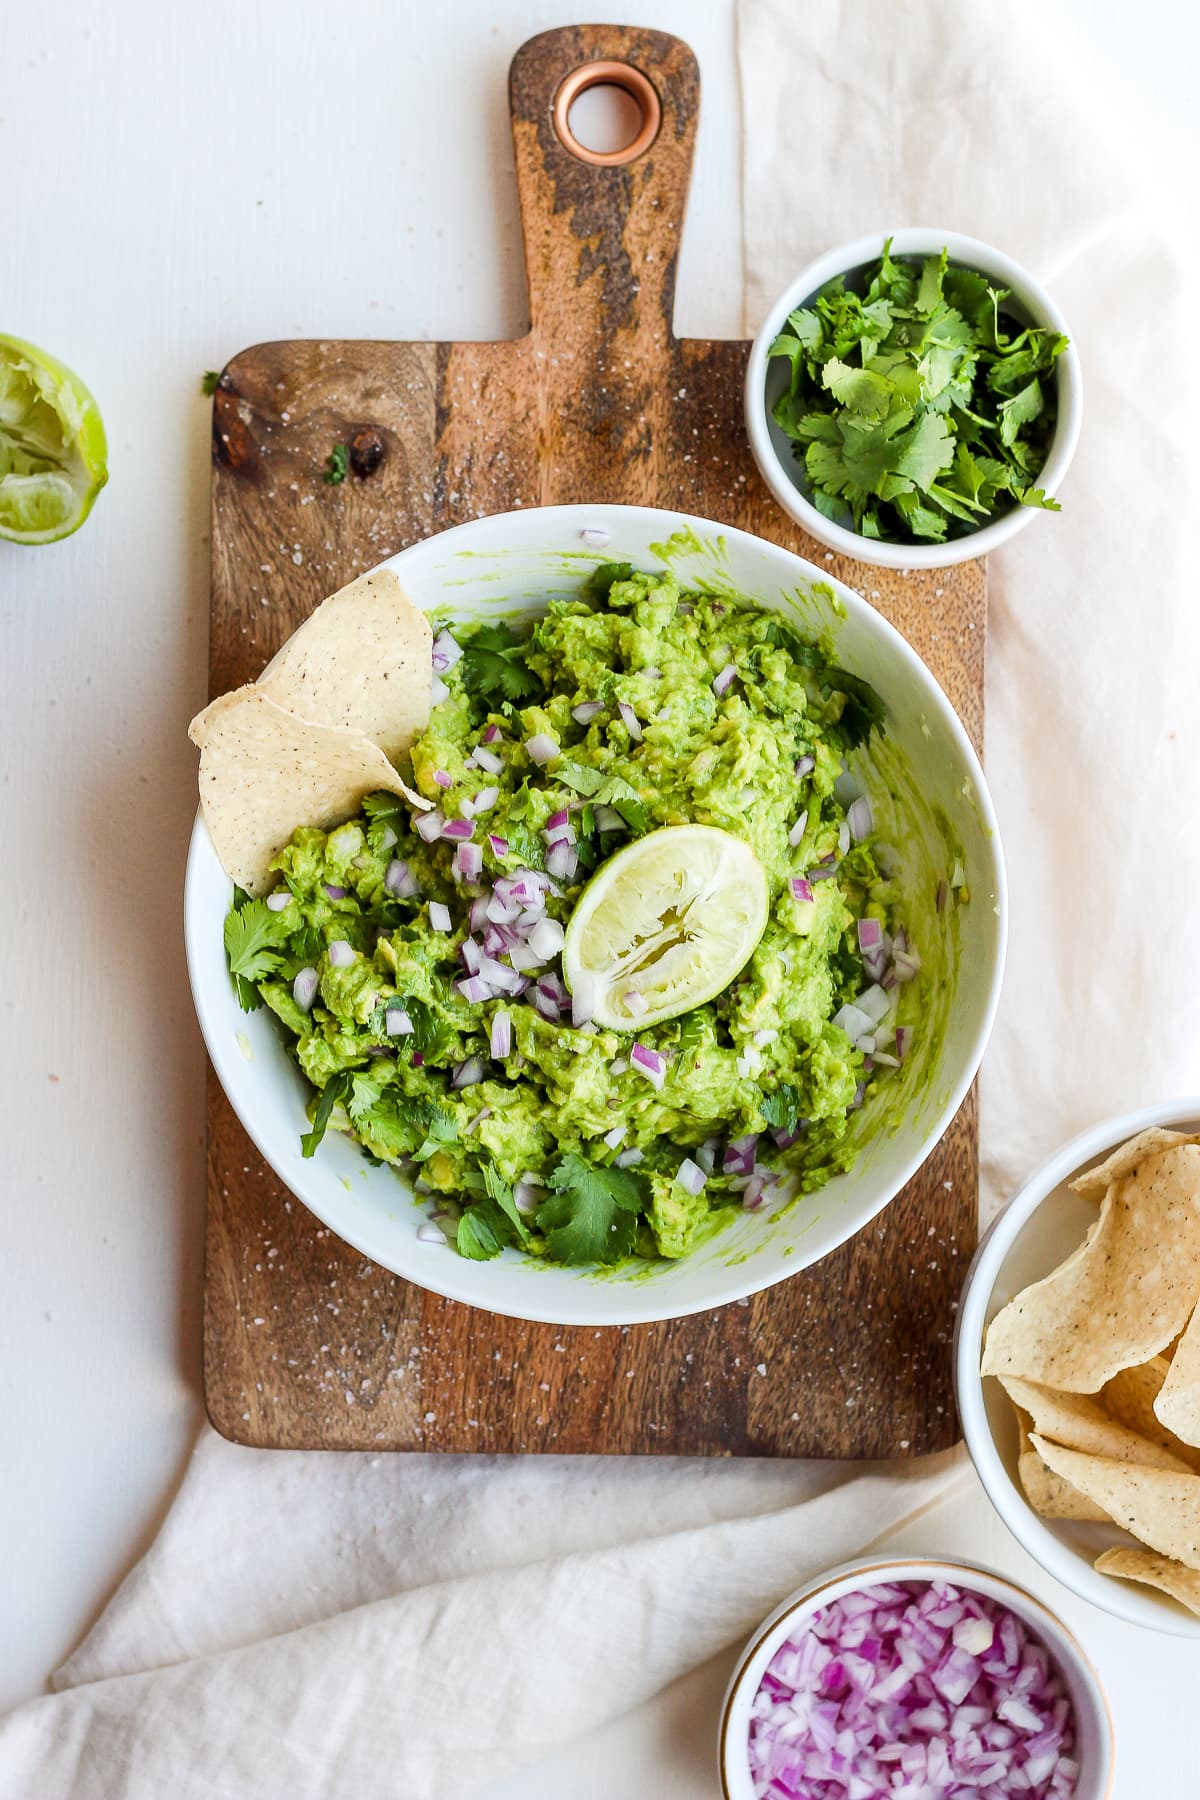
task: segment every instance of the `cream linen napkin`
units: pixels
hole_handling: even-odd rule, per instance
[[[1070,75],[1032,15],[926,0],[919,5],[744,0],[740,10],[749,324],[811,253],[858,232],[901,222],[946,224],[1002,244],[1054,286],[1083,351],[1088,420],[1061,517],[1041,519],[993,565],[988,767],[1003,822],[1013,891],[1011,970],[984,1086],[985,1159],[992,1200],[1000,1200],[1054,1143],[1103,1112],[1200,1084],[1184,928],[1200,878],[1197,705],[1200,627],[1182,556],[1190,497],[1163,411],[1185,418],[1177,393],[1164,395],[1158,355],[1163,341],[1181,342],[1178,262],[1136,210],[1100,139],[1066,104]],[[802,1577],[901,1529],[911,1545],[924,1508],[974,1480],[953,1458],[885,1472],[821,1465],[297,1455],[236,1450],[206,1432],[162,1534],[46,1697],[17,1710],[0,1730],[0,1792],[9,1800],[445,1800],[474,1791],[644,1699],[736,1639]]]

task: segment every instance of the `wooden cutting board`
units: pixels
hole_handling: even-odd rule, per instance
[[[227,366],[214,399],[210,692],[249,681],[326,593],[415,540],[475,516],[580,499],[662,505],[740,526],[798,550],[860,590],[907,635],[949,693],[978,747],[982,740],[986,589],[983,564],[906,577],[828,557],[779,511],[757,476],[741,424],[746,342],[679,340],[672,333],[675,272],[697,122],[700,78],[689,47],[660,32],[603,26],[552,30],[524,44],[511,65],[510,100],[528,273],[531,331],[504,343],[277,342],[244,351]],[[977,1135],[974,1093],[922,1172],[868,1229],[817,1267],[749,1301],[672,1323],[603,1330],[533,1326],[443,1300],[370,1265],[293,1200],[248,1141],[210,1070],[204,1385],[210,1419],[227,1438],[266,1447],[877,1457],[934,1451],[955,1439],[949,1358],[955,1306],[976,1235]],[[573,70],[611,59],[645,74],[662,109],[655,141],[628,164],[585,162],[555,135],[554,98]],[[350,445],[350,475],[338,486],[321,479],[327,455],[337,442]]]

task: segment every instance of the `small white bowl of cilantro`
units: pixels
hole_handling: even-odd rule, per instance
[[[876,232],[833,249],[803,270],[776,302],[750,349],[745,395],[746,426],[756,462],[776,501],[814,538],[838,554],[893,568],[935,568],[986,555],[1043,512],[1059,511],[1058,491],[1077,443],[1083,409],[1079,360],[1060,310],[1031,274],[1004,254],[978,240],[945,230],[910,228],[886,237]]]

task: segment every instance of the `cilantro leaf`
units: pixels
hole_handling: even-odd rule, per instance
[[[406,1002],[406,1009],[413,1025],[413,1033],[401,1042],[406,1042],[423,1057],[426,1064],[443,1064],[451,1058],[457,1047],[457,1036],[452,1026],[427,1002],[411,999]]]
[[[482,1172],[486,1192],[509,1222],[516,1237],[523,1245],[528,1243],[530,1234],[526,1221],[516,1204],[511,1187],[500,1174],[493,1163],[489,1162],[483,1165]]]
[[[462,642],[464,652],[460,666],[464,683],[473,697],[489,705],[507,702],[514,704],[540,693],[541,682],[525,660],[526,646],[506,624],[482,626]]]
[[[302,1156],[307,1159],[314,1155],[325,1134],[331,1116],[336,1105],[349,1099],[354,1078],[350,1071],[339,1071],[332,1075],[320,1091],[312,1117],[311,1129],[301,1136]]]
[[[239,1003],[244,1011],[254,1011],[261,1002],[253,984],[278,972],[283,961],[282,952],[291,931],[282,913],[273,912],[262,898],[253,900],[240,888],[235,888],[234,902],[224,924],[224,944]]]
[[[601,772],[588,766],[578,764],[566,759],[561,759],[556,763],[553,778],[582,796],[594,796],[604,783],[605,778]]]
[[[221,379],[220,372],[215,370],[208,370],[203,375],[201,384],[202,392],[205,396],[212,396],[216,391]]]
[[[482,1208],[473,1205],[463,1212],[456,1227],[456,1244],[459,1254],[471,1260],[489,1260],[499,1255],[503,1247],[503,1243]]]
[[[336,443],[327,457],[323,477],[324,482],[329,485],[337,485],[345,481],[349,468],[349,447],[344,443]]]
[[[576,1153],[568,1151],[550,1176],[552,1190],[536,1214],[537,1226],[545,1233],[548,1255],[554,1260],[572,1265],[615,1262],[632,1250],[638,1215],[648,1200],[648,1185],[644,1177],[634,1171],[613,1167],[597,1170]]]
[[[614,809],[635,835],[645,834],[648,825],[646,809],[636,789],[626,780],[618,775],[607,778],[591,797],[595,806],[605,805]]]
[[[597,565],[585,583],[585,590],[590,597],[598,599],[607,597],[612,586],[618,582],[627,580],[633,575],[633,564],[628,562],[609,562]]]
[[[758,1110],[769,1127],[787,1132],[795,1131],[801,1117],[801,1097],[799,1091],[789,1084],[781,1084],[778,1088],[761,1096],[758,1103]]]

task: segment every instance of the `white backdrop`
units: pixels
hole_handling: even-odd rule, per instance
[[[203,1192],[202,1058],[185,985],[178,899],[195,776],[183,725],[205,695],[208,415],[199,376],[249,342],[276,335],[504,336],[522,328],[524,301],[505,100],[506,63],[520,41],[577,10],[528,0],[464,0],[441,10],[368,0],[350,12],[306,0],[155,7],[133,0],[61,0],[55,9],[4,8],[0,34],[0,327],[40,341],[77,367],[98,395],[109,429],[112,480],[84,532],[41,552],[0,545],[0,836],[7,858],[0,979],[0,1073],[8,1120],[0,1294],[0,1518],[8,1551],[0,1622],[0,1709],[37,1690],[156,1526],[199,1418],[199,1311]],[[695,335],[736,335],[742,323],[738,117],[731,0],[649,0],[605,13],[678,31],[696,48],[706,83],[693,195],[679,271],[678,329]],[[1114,109],[1142,124],[1141,153],[1167,184],[1197,161],[1192,85],[1200,29],[1176,4],[1054,0],[1046,6]],[[606,1759],[680,1756],[712,1670],[607,1747]],[[1111,1679],[1147,1680],[1152,1641],[1113,1633]],[[1161,1718],[1164,1767],[1178,1767],[1189,1721]]]

